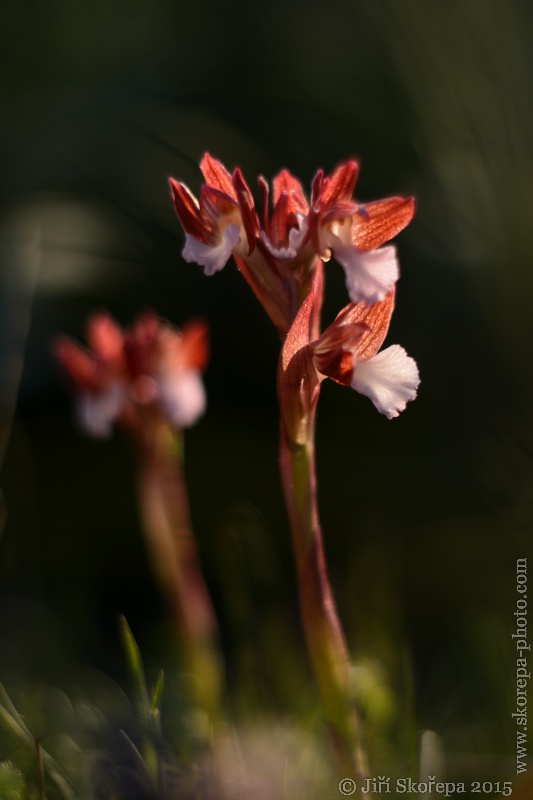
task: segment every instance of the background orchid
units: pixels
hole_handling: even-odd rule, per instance
[[[109,436],[116,420],[142,435],[142,417],[147,413],[158,414],[173,427],[179,429],[191,426],[205,410],[206,400],[201,375],[206,366],[208,351],[206,326],[201,322],[190,323],[179,331],[160,321],[152,311],[138,318],[131,330],[123,332],[107,313],[95,313],[88,319],[86,334],[90,350],[84,350],[67,338],[60,338],[55,347],[55,354],[75,388],[78,421],[88,434],[101,437]]]
[[[190,322],[179,330],[162,321],[151,311],[137,318],[131,329],[124,331],[105,313],[92,314],[87,323],[87,340],[91,349],[86,351],[64,336],[55,345],[56,357],[74,386],[78,421],[90,435],[107,437],[115,420],[132,435],[137,455],[137,495],[142,522],[152,564],[172,615],[185,670],[194,677],[185,679],[191,702],[207,714],[207,729],[218,715],[221,689],[221,662],[217,647],[217,622],[201,570],[191,524],[187,494],[181,461],[183,446],[180,439],[182,428],[191,426],[205,410],[206,400],[201,373],[206,367],[208,355],[208,332],[204,322]]]

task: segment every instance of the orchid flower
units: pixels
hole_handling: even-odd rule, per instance
[[[281,334],[285,333],[290,325],[291,317],[287,292],[282,275],[277,271],[274,257],[269,252],[260,235],[258,218],[252,195],[238,168],[230,175],[222,164],[208,154],[204,154],[200,166],[205,182],[201,189],[199,202],[185,185],[169,178],[171,195],[177,215],[185,231],[186,237],[183,256],[188,261],[194,261],[204,267],[205,274],[212,275],[223,268],[232,255],[238,267]]]
[[[173,428],[184,428],[194,424],[205,409],[206,399],[201,375],[207,360],[207,334],[205,325],[200,322],[191,322],[179,331],[162,322],[154,313],[148,312],[139,317],[131,329],[123,332],[107,313],[102,312],[91,315],[87,323],[86,334],[89,350],[84,349],[64,336],[56,343],[55,354],[76,389],[77,395],[77,419],[86,432],[95,437],[106,438],[110,436],[114,423],[119,421],[139,431],[139,417],[146,411],[161,415]]]
[[[199,202],[185,185],[170,179],[171,192],[176,210],[186,232],[186,239],[183,255],[186,261],[198,263],[203,266],[206,275],[212,275],[223,268],[232,255],[244,256],[253,251],[254,243],[253,233],[247,237],[243,214],[253,229],[254,221],[253,202],[251,194],[237,170],[232,178],[221,164],[207,154],[202,159],[201,167],[206,183],[202,186]]]
[[[334,256],[344,269],[348,293],[352,302],[370,304],[383,299],[400,275],[394,246],[381,246],[408,225],[414,213],[414,199],[397,197],[366,204],[357,203],[352,197],[358,173],[358,164],[352,159],[339,166],[329,178],[318,170],[312,183],[310,204],[299,181],[284,169],[272,181],[272,213],[269,215],[269,188],[265,178],[259,177],[262,203],[261,215],[257,213],[252,195],[238,168],[230,175],[220,162],[205,153],[200,166],[205,180],[198,201],[183,183],[170,179],[171,194],[177,214],[187,235],[182,257],[202,265],[206,274],[211,275],[223,268],[231,256],[280,332],[285,335],[309,289],[317,258],[327,261]]]
[[[333,323],[327,328],[319,339],[311,344],[312,359],[321,379],[328,377],[340,384],[350,386],[357,392],[370,398],[378,411],[390,419],[398,416],[406,407],[406,403],[416,397],[419,380],[417,365],[398,344],[378,352],[386,335],[394,306],[394,294],[392,290],[383,301],[370,306],[351,304],[341,311]]]
[[[313,183],[312,206],[309,222],[310,235],[320,257],[326,262],[333,255],[344,269],[347,289],[352,303],[363,302],[368,305],[383,299],[397,281],[400,272],[394,246],[381,246],[395,236],[411,221],[414,211],[414,198],[395,197],[366,204],[356,203],[352,197],[359,171],[357,162],[349,160],[337,168],[330,178],[324,178],[321,171],[316,174]]]

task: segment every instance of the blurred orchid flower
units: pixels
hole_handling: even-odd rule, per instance
[[[98,312],[89,317],[86,328],[86,336],[89,349],[84,349],[66,337],[60,337],[55,346],[55,355],[77,391],[77,417],[80,424],[90,435],[103,438],[110,436],[114,423],[118,421],[138,430],[144,413],[155,413],[164,417],[173,428],[184,428],[193,425],[205,410],[206,400],[201,374],[205,368],[208,356],[207,329],[203,322],[190,322],[180,331],[163,322],[152,311],[141,315],[129,330],[123,331],[106,312]]]

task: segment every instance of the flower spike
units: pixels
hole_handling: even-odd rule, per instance
[[[395,246],[385,244],[406,226],[414,214],[414,199],[397,197],[361,205],[353,196],[360,166],[354,159],[342,163],[328,178],[318,169],[311,184],[310,204],[299,182],[285,169],[273,179],[271,194],[266,179],[259,177],[261,210],[258,216],[252,196],[238,168],[231,174],[207,153],[200,163],[204,179],[199,202],[191,205],[191,193],[179,183],[175,207],[186,234],[185,258],[199,262],[210,275],[223,267],[231,254],[246,281],[274,323],[282,339],[277,386],[280,411],[280,469],[294,547],[305,636],[326,719],[332,732],[345,773],[349,768],[360,782],[368,779],[368,770],[360,736],[358,715],[353,703],[353,687],[348,653],[328,579],[318,512],[314,444],[316,411],[322,380],[328,377],[369,397],[380,412],[392,419],[416,396],[419,380],[416,364],[398,344],[379,352],[386,335],[394,305],[395,285],[400,273]],[[323,264],[333,256],[343,268],[351,301],[320,336],[320,315],[323,299]],[[213,207],[205,199],[214,193],[225,198]]]

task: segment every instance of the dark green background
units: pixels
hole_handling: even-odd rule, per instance
[[[7,518],[0,543],[0,662],[7,684],[21,676],[58,683],[74,669],[92,667],[120,677],[122,667],[114,619],[125,612],[152,668],[171,658],[163,611],[149,573],[136,517],[131,452],[120,434],[104,444],[82,438],[71,425],[69,396],[49,353],[56,332],[82,338],[84,319],[94,307],[105,307],[124,325],[148,305],[176,324],[201,314],[212,326],[212,358],[206,377],[210,410],[197,427],[186,434],[187,471],[195,526],[206,571],[218,607],[234,693],[245,704],[292,713],[304,706],[310,681],[301,648],[289,537],[277,474],[276,333],[232,264],[210,280],[180,257],[183,237],[169,201],[166,180],[171,174],[197,190],[201,180],[197,164],[206,148],[231,168],[239,164],[250,184],[287,166],[308,188],[314,172],[354,155],[362,162],[357,198],[368,200],[395,194],[415,194],[418,211],[412,224],[398,239],[402,275],[389,343],[400,342],[418,362],[422,380],[418,399],[390,423],[364,398],[336,385],[323,386],[317,437],[320,505],[332,578],[352,652],[384,663],[400,696],[396,735],[413,697],[409,731],[428,726],[438,731],[451,752],[513,755],[514,657],[512,641],[515,560],[531,553],[533,481],[532,260],[533,179],[531,5],[517,0],[413,0],[225,2],[48,2],[15,3],[3,9],[0,29],[1,387],[4,463],[1,481]],[[327,265],[326,321],[346,302],[341,269]],[[39,269],[21,242],[30,236],[41,242]]]

